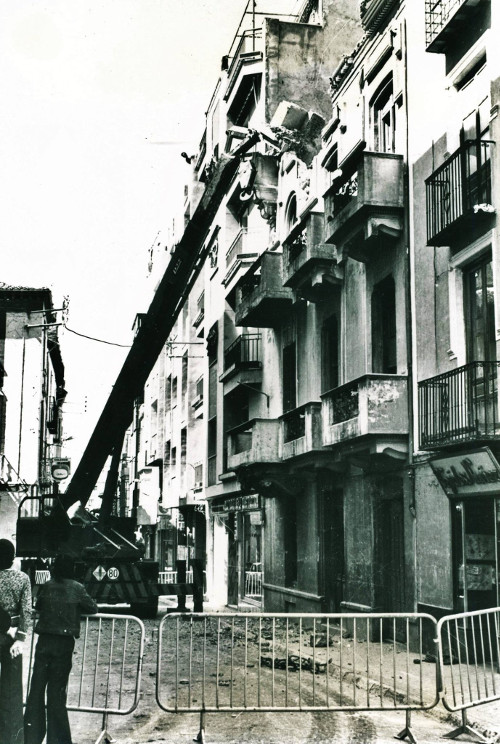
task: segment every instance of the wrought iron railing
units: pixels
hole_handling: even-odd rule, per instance
[[[302,230],[295,235],[292,239],[286,242],[286,245],[288,262],[291,263],[300,255],[305,248],[307,244],[307,226],[304,226]]]
[[[243,300],[247,299],[252,295],[256,288],[260,286],[262,279],[262,267],[260,261],[259,261],[258,265],[249,270],[245,276],[244,280],[241,285],[241,299]]]
[[[426,0],[425,13],[426,47],[428,47],[440,33],[442,29],[446,26],[449,20],[455,13],[467,0]]]
[[[306,406],[302,406],[287,413],[282,417],[283,423],[283,437],[285,443],[298,439],[305,436]]]
[[[332,425],[347,421],[359,415],[359,380],[355,380],[332,390],[328,393],[329,413],[329,424]]]
[[[261,366],[261,334],[242,334],[225,350],[224,357],[224,369],[227,370],[233,366],[250,366],[254,365]]]
[[[444,373],[419,383],[419,417],[420,445],[422,450],[474,440],[486,440],[500,437],[500,427],[498,405],[498,376],[499,362],[472,362],[449,372]]]
[[[492,211],[491,202],[491,152],[492,142],[480,139],[467,141],[426,179],[427,229],[427,238],[430,243],[445,230],[467,213]]]
[[[337,187],[332,196],[330,201],[332,217],[336,217],[358,194],[358,173],[357,171],[351,175]]]

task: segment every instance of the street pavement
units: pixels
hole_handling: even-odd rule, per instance
[[[219,712],[207,714],[205,720],[205,741],[209,744],[311,744],[333,743],[340,744],[387,744],[395,741],[395,736],[405,728],[406,716],[404,711],[387,709],[383,711],[329,712],[314,711],[302,712]],[[188,744],[196,737],[200,726],[200,713],[166,713],[158,705],[155,698],[156,668],[156,651],[158,639],[158,625],[165,612],[175,610],[177,598],[161,597],[157,621],[146,621],[146,643],[142,676],[141,698],[138,708],[129,716],[110,715],[108,721],[108,730],[118,744]],[[449,713],[441,702],[430,711],[417,711],[411,713],[411,730],[419,744],[435,744],[461,724],[460,712]],[[500,741],[500,702],[496,701],[471,708],[467,711],[468,723],[490,742]],[[90,744],[97,741],[101,730],[102,716],[88,713],[71,712],[70,716],[74,741],[78,744]],[[382,654],[382,676],[389,690],[393,671],[391,654]],[[422,678],[425,687],[423,698],[432,701],[436,688],[434,673],[426,673]],[[205,603],[205,612],[229,612],[228,608]],[[457,741],[474,741],[475,737],[463,734]],[[421,661],[430,669],[433,661]],[[188,598],[187,609],[193,610]]]

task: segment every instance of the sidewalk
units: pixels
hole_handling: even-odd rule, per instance
[[[490,741],[500,740],[500,700],[469,707],[466,711],[467,721],[471,728],[475,730]],[[425,660],[425,655],[422,659],[416,654],[411,654],[411,661],[415,666],[409,671],[412,677],[417,676],[417,667],[419,663],[428,667],[422,676],[423,696],[424,700],[432,700],[435,694],[436,686],[434,670],[436,666],[434,662]],[[388,653],[374,655],[373,664],[369,668],[380,670],[380,657],[382,660],[382,685],[385,693],[390,695],[393,676],[393,657],[390,652],[392,644],[386,643]],[[428,711],[430,715],[434,716],[441,722],[446,722],[450,732],[462,725],[462,716],[461,711],[449,712],[440,701],[435,707]],[[356,678],[356,688],[362,691],[381,685],[370,674],[370,678]],[[161,598],[160,611],[175,611],[177,603],[176,597]],[[234,611],[224,606],[215,606],[208,600],[204,605],[204,612],[229,613]],[[483,680],[479,678],[476,671],[476,677],[472,674],[471,679],[463,678],[464,689],[467,685],[482,685]],[[490,688],[489,695],[500,694],[500,675],[491,673],[495,678],[492,683],[496,684],[495,691]],[[445,666],[444,673],[449,686],[450,668]],[[186,604],[187,610],[192,611],[192,600],[188,597]],[[469,735],[463,735],[457,740],[475,740]],[[303,647],[302,653],[312,655],[312,648],[307,649]],[[416,723],[420,712],[416,711],[413,715]],[[244,610],[249,612],[256,611],[250,606]],[[455,664],[453,672],[457,676],[458,670]],[[489,688],[493,687],[489,678],[488,680]],[[321,650],[316,649],[316,658]],[[336,667],[334,659],[332,666]],[[452,701],[451,694],[448,700]],[[238,612],[243,612],[241,607]],[[322,649],[324,654],[327,649]],[[458,699],[462,700],[459,693]]]

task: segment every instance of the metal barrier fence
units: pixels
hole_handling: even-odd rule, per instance
[[[430,709],[439,701],[436,664],[421,664],[429,645],[435,654],[436,622],[432,616],[424,614],[347,614],[225,613],[199,613],[190,615],[172,614],[164,616],[159,627],[156,691],[157,704],[166,712],[200,712],[199,741],[204,742],[205,713],[221,711],[254,712],[406,710],[406,727],[396,738],[415,740],[411,730],[411,711]]]
[[[500,700],[500,607],[486,610],[478,611],[446,616],[439,621],[437,626],[439,659],[439,667],[443,704],[447,710],[454,712],[460,711],[462,716],[462,725],[446,736],[450,739],[464,733],[472,734],[477,738],[488,741],[475,730],[470,727],[467,721],[467,709],[489,702]]]
[[[76,640],[72,668],[69,679],[67,704],[68,710],[83,712],[102,714],[102,729],[96,743],[113,740],[108,731],[108,715],[127,715],[135,710],[139,702],[142,665],[144,652],[145,627],[141,620],[129,615],[98,614],[86,617],[82,622],[80,638]],[[32,638],[28,672],[30,681],[34,659],[35,643],[35,633]],[[27,687],[29,693],[29,681]]]
[[[177,583],[177,570],[173,569],[171,570],[159,571],[159,584],[173,584]],[[193,570],[189,568],[186,572],[186,583],[193,583]]]

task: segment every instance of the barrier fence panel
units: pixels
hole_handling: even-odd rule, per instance
[[[129,615],[98,614],[86,617],[82,621],[80,638],[76,640],[72,668],[69,679],[67,704],[68,710],[83,712],[102,714],[102,731],[96,743],[106,740],[113,741],[107,729],[109,715],[127,715],[135,710],[139,702],[145,631],[144,625],[140,619]],[[34,660],[36,634],[33,634],[29,663],[29,681]]]
[[[438,665],[421,663],[430,649],[435,655],[436,621],[428,614],[315,614],[199,613],[165,615],[160,624],[157,663],[156,695],[159,706],[167,712],[201,712],[201,722],[198,740],[204,741],[204,713],[223,711],[285,711],[356,711],[397,709],[407,712],[406,728],[397,736],[414,741],[410,724],[410,711],[434,708],[439,700],[436,676]]]
[[[461,711],[463,724],[446,736],[453,738],[463,733],[468,733],[480,738],[477,731],[468,726],[466,709],[489,702],[500,700],[500,607],[478,611],[446,616],[439,621],[437,629],[438,635],[439,661],[443,704],[451,712]]]

